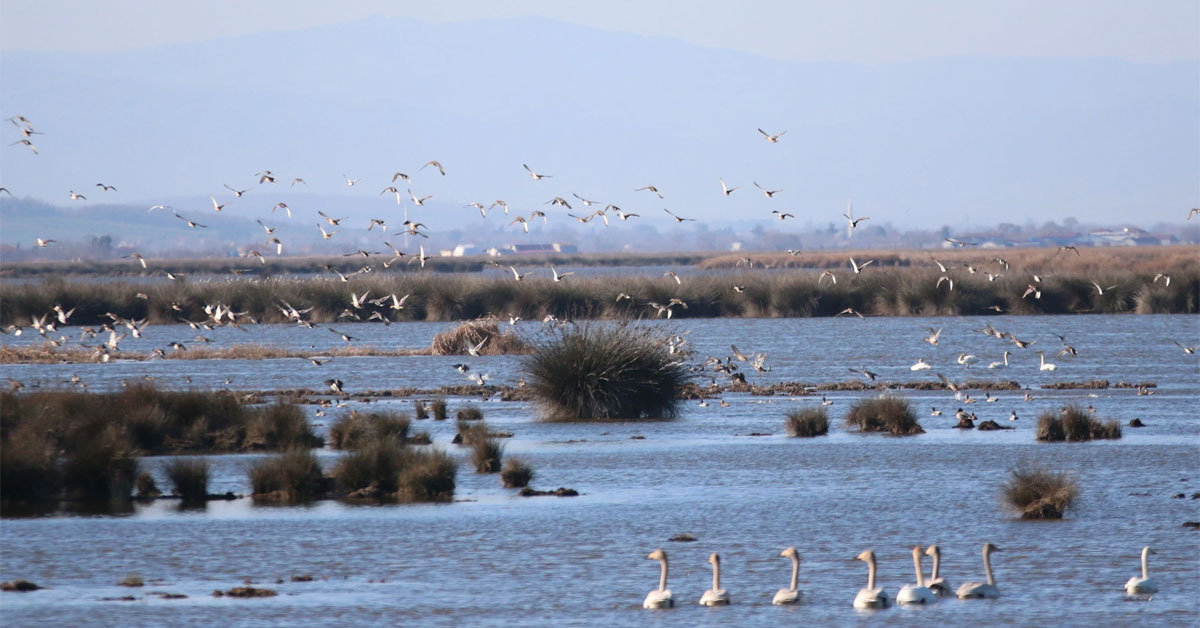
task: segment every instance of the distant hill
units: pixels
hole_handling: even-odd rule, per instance
[[[0,108],[7,115],[26,114],[44,134],[33,137],[41,155],[17,144],[17,128],[4,124],[0,183],[19,196],[65,204],[68,189],[108,203],[142,207],[163,202],[216,222],[209,236],[223,241],[224,216],[214,216],[207,195],[213,194],[253,232],[275,202],[290,198],[300,225],[316,234],[315,210],[345,210],[363,224],[371,214],[402,222],[402,210],[390,194],[378,195],[397,170],[413,177],[398,184],[413,218],[437,228],[512,232],[503,216],[483,222],[467,202],[504,199],[523,216],[537,208],[564,222],[566,210],[544,204],[557,195],[576,203],[573,193],[643,214],[642,227],[670,225],[662,207],[719,224],[770,217],[771,208],[796,214],[799,222],[836,222],[851,196],[858,215],[907,226],[986,224],[1078,216],[1096,222],[1176,220],[1197,202],[1196,172],[1200,172],[1200,72],[1195,63],[1137,64],[1110,59],[948,58],[882,66],[785,62],[670,40],[605,31],[538,18],[431,24],[401,18],[376,18],[345,24],[114,53],[9,52],[0,57]],[[72,228],[64,223],[5,224],[0,239],[10,243],[12,234]],[[175,238],[180,228],[157,211],[149,222],[120,217]],[[277,172],[279,183],[257,187],[254,172]],[[431,201],[416,209],[406,200],[408,186]],[[522,167],[523,162],[553,177],[535,182]],[[728,198],[721,194],[718,177],[741,188]],[[421,165],[433,158],[446,165],[446,177]],[[768,200],[753,181],[785,191]],[[665,199],[632,189],[649,184],[662,189]],[[765,142],[759,129],[784,134],[776,145]],[[223,184],[252,191],[236,201]],[[118,192],[100,193],[97,181],[118,186]],[[351,188],[341,175],[362,179]],[[291,189],[294,176],[308,181]]]

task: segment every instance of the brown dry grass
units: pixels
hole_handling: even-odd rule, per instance
[[[468,348],[483,344],[477,352],[481,355],[501,355],[530,353],[532,348],[511,330],[502,333],[499,328],[499,323],[494,319],[482,319],[461,323],[449,330],[436,334],[433,339],[431,349],[432,355],[463,355],[468,353]]]
[[[297,350],[259,344],[242,344],[222,348],[190,347],[185,351],[168,351],[164,358],[158,358],[150,353],[129,351],[113,352],[110,359],[131,360],[141,361],[155,359],[183,360],[226,359],[245,359],[249,360],[294,358],[303,359],[318,357],[405,356],[431,355],[430,348],[420,348],[380,349],[372,346],[344,346],[321,351]],[[77,347],[19,346],[2,346],[0,350],[0,364],[32,364],[89,363],[97,361],[95,352],[89,349]]]

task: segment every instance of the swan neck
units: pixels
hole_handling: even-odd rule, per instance
[[[713,561],[713,591],[720,591],[720,574],[719,561]]]
[[[921,567],[921,557],[919,549],[913,551],[913,556],[916,578],[916,583],[919,588],[925,586],[924,582],[924,578]]]
[[[795,591],[798,589],[798,577],[799,559],[793,555],[792,560],[792,571],[790,585],[790,590]]]
[[[994,586],[995,582],[992,569],[990,562],[990,554],[985,550],[983,554],[983,559],[985,570],[986,579],[988,585]]]
[[[940,552],[935,552],[932,556],[933,565],[932,569],[931,578],[935,580],[938,578],[940,565]]]
[[[868,584],[867,588],[871,590],[875,589],[876,565],[875,559],[872,555],[868,561],[869,574],[868,575]]]
[[[1148,553],[1149,547],[1143,550],[1141,558],[1142,576],[1142,580],[1148,579]]]
[[[667,586],[668,570],[668,564],[666,559],[661,559],[661,572],[660,579],[659,590],[662,591],[666,590]]]

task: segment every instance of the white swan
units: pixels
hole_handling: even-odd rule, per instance
[[[800,562],[798,554],[795,547],[789,547],[782,551],[780,556],[790,558],[792,562],[792,573],[790,583],[790,588],[778,590],[773,599],[772,603],[775,605],[790,605],[800,603],[801,594],[798,588],[798,571]]]
[[[1128,595],[1138,595],[1153,594],[1157,592],[1158,588],[1156,584],[1148,575],[1148,555],[1157,554],[1148,546],[1143,548],[1141,555],[1141,559],[1142,573],[1140,578],[1136,577],[1132,577],[1125,583],[1125,590]]]
[[[957,358],[957,363],[965,366],[969,368],[978,361],[978,357],[974,355],[970,354],[962,353]]]
[[[720,587],[720,559],[718,553],[712,553],[708,561],[713,565],[713,584],[712,589],[705,591],[699,602],[700,605],[711,606],[730,605],[730,597],[728,591]]]
[[[943,577],[939,576],[940,562],[940,548],[936,545],[931,545],[926,549],[925,554],[931,556],[933,561],[933,565],[930,579],[926,581],[926,585],[938,596],[947,596],[951,595],[953,591],[949,582]]]
[[[876,563],[873,551],[868,550],[859,554],[855,559],[867,562],[869,570],[867,587],[860,590],[854,599],[853,606],[859,609],[869,609],[886,608],[889,604],[888,596],[884,588],[875,588]]]
[[[924,362],[923,358],[919,358],[917,363],[910,366],[910,371],[928,370],[932,368],[931,364]]]
[[[1038,351],[1040,358],[1040,371],[1055,371],[1057,367],[1055,364],[1046,362],[1044,356],[1044,352]]]
[[[644,601],[643,607],[649,609],[657,609],[672,608],[674,603],[671,591],[667,589],[668,563],[666,552],[661,549],[655,549],[647,558],[653,560],[657,560],[661,562],[661,573],[659,587],[649,592]]]
[[[988,542],[983,547],[983,561],[987,583],[969,582],[962,584],[957,591],[957,596],[961,599],[994,599],[1000,596],[999,590],[996,586],[990,562],[990,554],[996,551],[1002,551],[997,547]]]
[[[998,361],[990,363],[987,368],[992,369],[1007,368],[1009,365],[1008,359],[1011,351],[1005,350],[1003,357],[1003,361]]]
[[[897,604],[925,604],[935,602],[938,598],[931,589],[925,585],[921,562],[922,550],[920,546],[915,546],[912,551],[916,577],[916,585],[903,585],[896,597]]]

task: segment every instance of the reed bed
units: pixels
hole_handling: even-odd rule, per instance
[[[268,501],[295,502],[315,500],[325,496],[328,490],[328,485],[317,457],[311,450],[299,447],[293,447],[282,453],[272,456],[257,463],[248,471],[254,499]]]
[[[793,437],[813,437],[828,434],[828,414],[826,408],[821,406],[788,412],[785,423],[788,434]]]
[[[498,321],[491,319],[484,319],[464,322],[446,331],[437,333],[432,340],[431,355],[467,355],[470,348],[479,347],[477,351],[478,355],[503,355],[529,353],[529,346],[511,329],[501,332]]]
[[[1009,479],[1001,486],[1001,494],[1004,502],[1024,519],[1061,519],[1068,508],[1072,505],[1079,494],[1078,484],[1073,477],[1062,471],[1053,471],[1039,465],[1023,465],[1011,471]]]
[[[845,418],[845,424],[862,432],[884,432],[898,436],[903,436],[924,433],[924,429],[920,426],[907,400],[890,396],[861,400],[853,405]]]
[[[535,346],[535,352],[524,360],[523,367],[534,402],[545,420],[673,418],[677,411],[679,392],[692,378],[685,365],[687,350],[673,352],[669,345],[670,332],[664,330],[636,326],[627,321],[619,324],[591,324],[558,327],[548,332]]]
[[[446,321],[479,319],[500,314],[538,321],[551,314],[561,319],[593,318],[616,319],[658,316],[651,303],[665,304],[676,297],[689,306],[672,308],[672,317],[831,317],[849,307],[869,316],[986,315],[999,311],[1015,314],[1119,313],[1200,313],[1200,262],[1189,247],[1147,247],[1143,249],[1089,249],[1077,259],[1073,253],[1054,254],[1050,249],[984,252],[899,252],[893,266],[884,257],[858,275],[845,270],[849,257],[816,257],[816,253],[778,261],[798,268],[793,273],[732,270],[727,274],[688,276],[687,269],[679,269],[680,285],[667,276],[574,277],[559,283],[546,278],[528,278],[518,282],[500,273],[472,276],[428,274],[395,276],[376,273],[344,282],[324,277],[250,279],[160,283],[122,281],[101,283],[63,280],[3,285],[0,325],[28,325],[31,316],[41,317],[56,304],[76,310],[70,322],[89,326],[109,321],[105,313],[161,324],[206,320],[205,304],[222,303],[243,314],[242,322],[289,323],[279,306],[285,301],[299,309],[314,308],[304,317],[315,323],[333,323],[350,305],[350,294],[370,291],[372,295],[410,295],[401,311],[368,303],[354,311],[365,321],[374,313],[396,320]],[[953,266],[945,274],[954,280],[954,289],[936,283],[943,274],[931,261],[933,257]],[[1022,297],[1037,272],[1041,298]],[[994,254],[1012,258],[1010,270],[986,260]],[[954,261],[958,256],[980,266],[973,274]],[[822,280],[817,268],[832,270],[839,281]],[[1159,272],[1173,276],[1169,286],[1153,280]],[[983,272],[1001,273],[991,282]],[[1107,288],[1099,294],[1092,282]],[[633,298],[617,301],[622,292]]]
[[[1048,442],[1083,442],[1099,439],[1119,439],[1122,435],[1122,427],[1116,419],[1104,421],[1096,418],[1085,409],[1071,404],[1058,412],[1046,411],[1039,415],[1036,440]]]

